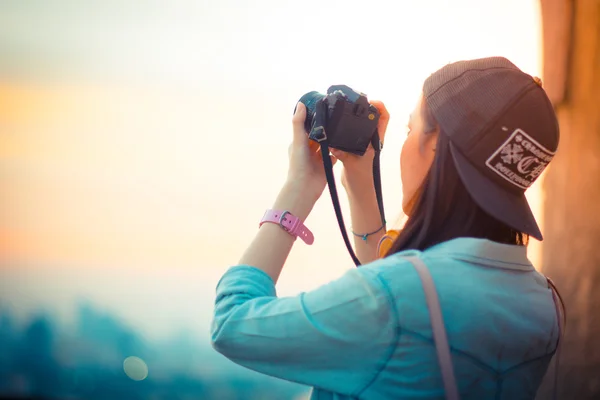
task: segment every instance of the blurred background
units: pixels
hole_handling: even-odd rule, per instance
[[[264,210],[270,207],[285,178],[292,111],[300,95],[312,90],[325,91],[331,84],[346,84],[384,102],[391,115],[381,164],[386,212],[390,219],[401,219],[399,155],[408,119],[426,76],[445,64],[460,59],[502,55],[532,75],[542,76],[542,32],[539,0],[478,1],[474,0],[373,1],[195,0],[146,1],[128,0],[0,0],[0,395],[39,395],[64,399],[307,399],[307,387],[265,377],[232,364],[210,348],[209,331],[217,281],[227,268],[235,264],[253,237]],[[277,286],[281,297],[316,288],[353,267],[340,235],[329,196],[326,191],[306,223],[317,236],[314,246],[295,246]],[[543,230],[542,178],[528,193]],[[537,266],[541,261],[540,245],[534,240],[528,251]],[[347,203],[342,195],[342,208],[349,219]]]

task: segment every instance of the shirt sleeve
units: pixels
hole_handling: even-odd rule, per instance
[[[217,295],[212,330],[212,343],[216,350],[237,364],[268,375],[350,396],[354,396],[367,387],[385,365],[394,348],[398,323],[391,296],[385,285],[374,270],[366,266],[350,270],[340,278],[317,289],[294,297],[277,298],[273,281],[268,275],[259,269],[247,266],[238,266],[230,269],[221,279],[217,287]],[[384,263],[380,260],[369,265]]]

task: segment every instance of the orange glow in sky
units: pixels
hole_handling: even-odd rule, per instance
[[[231,0],[209,3],[182,1],[166,2],[162,9],[124,9],[111,13],[112,1],[89,12],[69,1],[69,11],[59,15],[48,8],[0,10],[0,40],[24,51],[0,56],[8,62],[0,70],[0,277],[3,293],[35,292],[41,283],[52,288],[55,270],[110,274],[118,281],[144,272],[159,280],[173,272],[211,294],[220,275],[235,262],[253,237],[265,208],[269,208],[286,175],[291,113],[300,95],[312,90],[325,91],[329,85],[344,83],[385,102],[391,115],[382,162],[384,197],[388,221],[400,216],[399,156],[405,125],[424,78],[447,61],[503,54],[531,75],[540,75],[538,1],[395,1],[293,2],[273,0],[247,5]],[[278,286],[280,295],[308,290],[338,276],[352,266],[337,227],[327,190],[306,222],[317,238],[314,246],[295,246]],[[105,288],[78,285],[75,277],[69,286],[60,276],[64,297],[85,295],[122,309]],[[163,295],[176,294],[182,281],[164,278]],[[33,270],[37,279],[21,291],[8,286],[28,280]],[[138,288],[138,298],[153,299],[157,289]],[[539,216],[541,203],[537,187],[529,195]],[[531,259],[537,260],[537,243],[532,244]],[[139,320],[139,324],[154,327],[159,323]],[[346,201],[341,204],[349,222]]]

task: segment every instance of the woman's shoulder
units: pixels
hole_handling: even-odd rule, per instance
[[[361,275],[368,276],[373,280],[376,280],[383,287],[393,292],[404,291],[412,287],[420,287],[421,283],[411,257],[416,257],[420,259],[426,259],[425,253],[418,250],[408,250],[380,257],[376,260],[362,266],[358,269]]]

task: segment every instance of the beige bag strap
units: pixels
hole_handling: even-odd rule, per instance
[[[433,337],[439,363],[441,370],[444,387],[447,400],[459,400],[460,398],[456,383],[447,336],[436,288],[430,273],[425,263],[419,258],[415,256],[405,257],[412,263],[420,278],[425,293],[427,305],[429,310],[430,322],[432,327]]]
[[[553,391],[553,398],[556,399],[558,398],[558,376],[561,346],[563,339],[566,320],[566,314],[564,304],[554,284],[550,278],[546,277],[548,284],[548,286],[551,290],[556,312],[558,326],[559,330],[558,334],[559,334],[557,346],[554,357],[555,357]]]

